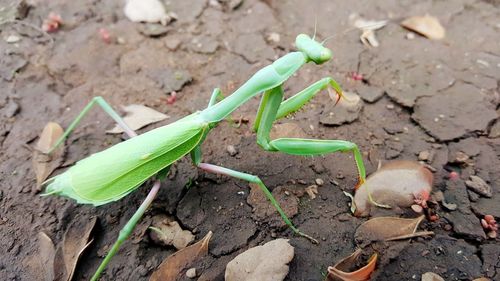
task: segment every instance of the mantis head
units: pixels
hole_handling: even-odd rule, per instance
[[[309,60],[313,61],[317,64],[321,64],[331,59],[332,55],[331,50],[325,47],[320,43],[311,38],[305,34],[299,34],[296,38],[296,45],[299,51],[305,54]]]

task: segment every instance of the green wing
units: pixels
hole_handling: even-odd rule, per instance
[[[45,192],[51,194],[55,193],[72,198],[81,203],[100,205],[118,200],[133,191],[149,178],[190,152],[202,139],[207,125],[194,118],[187,118],[156,129],[113,146],[101,152],[92,155],[78,162],[66,172],[49,181]]]

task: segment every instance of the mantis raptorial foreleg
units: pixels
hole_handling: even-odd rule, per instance
[[[257,133],[257,143],[264,149],[268,151],[278,151],[293,155],[322,155],[335,152],[352,152],[354,157],[358,172],[358,187],[364,183],[366,176],[365,168],[363,163],[362,156],[357,145],[349,141],[337,140],[324,140],[293,138],[281,138],[274,140],[270,140],[270,130],[275,120],[281,118],[298,110],[312,98],[316,94],[330,84],[340,96],[342,91],[336,82],[330,78],[325,78],[317,82],[285,101],[283,101],[283,90],[281,85],[265,92],[259,110],[259,121],[255,126]],[[372,199],[370,193],[369,197],[371,202],[378,207],[390,208],[390,206],[377,203]]]
[[[64,133],[57,141],[55,145],[50,149],[49,154],[63,142],[71,133],[81,120],[90,110],[96,103],[110,116],[111,116],[130,138],[137,136],[137,133],[133,130],[126,124],[122,118],[101,96],[97,96],[92,99],[68,127]]]

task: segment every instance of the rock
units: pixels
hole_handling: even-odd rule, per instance
[[[404,145],[400,142],[392,141],[385,141],[385,144],[387,148],[385,154],[385,158],[388,160],[396,158],[402,153],[404,149]]]
[[[180,39],[174,38],[168,38],[167,36],[167,39],[165,43],[165,45],[169,50],[174,51],[178,48],[181,44],[182,43]]]
[[[254,247],[240,254],[228,263],[225,272],[225,280],[228,281],[257,280],[276,281],[280,281],[284,280],[288,273],[289,269],[288,263],[293,259],[294,253],[294,248],[289,244],[288,239],[277,239],[260,246]]]
[[[458,235],[478,241],[483,241],[486,237],[479,220],[471,211],[470,202],[468,198],[466,185],[460,180],[456,180],[452,181],[447,181],[447,187],[445,193],[446,201],[453,202],[458,206],[457,211],[444,214],[444,217],[452,224],[454,232]]]
[[[427,272],[422,275],[421,281],[445,281],[442,277],[434,273],[431,272]]]
[[[500,136],[500,122],[498,119],[492,127],[491,126],[490,132],[488,136],[490,138],[499,138]]]
[[[498,266],[500,263],[500,245],[498,244],[487,244],[481,246],[481,251],[483,262],[483,266],[482,268],[485,273],[487,277],[492,278],[496,276],[500,276],[500,267]]]
[[[395,123],[390,123],[392,124],[387,124],[383,126],[384,132],[385,130],[388,134],[392,135],[404,132],[403,125]]]
[[[431,135],[441,141],[447,141],[462,137],[467,134],[476,131],[485,131],[487,127],[493,120],[497,118],[497,114],[490,104],[483,98],[483,94],[476,88],[470,85],[459,83],[437,95],[429,97],[423,97],[417,100],[412,117],[421,127]]]
[[[1,111],[6,118],[11,118],[15,116],[20,111],[20,107],[18,103],[17,103],[11,99],[10,100],[8,103]]]
[[[186,70],[178,69],[177,70],[169,68],[164,68],[166,69],[155,70],[148,72],[147,75],[158,84],[162,88],[164,92],[168,94],[174,91],[179,91],[187,84],[192,81],[192,77],[190,73]]]
[[[168,32],[173,28],[169,27],[159,24],[153,23],[146,23],[144,24],[140,24],[137,26],[137,30],[142,34],[151,37],[159,37],[166,34]]]
[[[234,146],[232,145],[228,145],[226,148],[226,150],[229,154],[231,156],[235,156],[238,152]]]
[[[189,279],[194,279],[197,275],[196,268],[191,268],[187,270],[186,273],[186,277],[191,278]]]
[[[266,37],[266,40],[267,42],[276,44],[280,42],[280,34],[273,32],[269,33]]]
[[[5,41],[10,44],[16,43],[20,41],[22,39],[19,36],[15,35],[9,35],[9,36],[5,38]]]
[[[469,180],[465,182],[466,186],[471,190],[482,196],[490,198],[492,197],[492,190],[491,186],[487,184],[484,180],[477,176],[471,175]]]
[[[418,160],[423,161],[427,161],[432,162],[432,159],[430,159],[431,153],[427,150],[419,152],[418,156]]]
[[[219,44],[216,39],[211,37],[212,36],[200,35],[202,36],[195,37],[193,38],[189,47],[192,51],[199,53],[206,54],[211,54],[215,53],[215,52],[219,46]]]
[[[452,162],[453,163],[458,163],[463,164],[461,163],[466,163],[467,160],[469,160],[469,156],[466,154],[460,151],[458,151],[455,155],[455,157]]]
[[[361,110],[363,106],[363,102],[359,96],[353,93],[344,92],[346,99],[342,99],[336,106],[333,102],[327,105],[325,109],[320,117],[320,123],[324,125],[331,126],[340,125],[346,123],[351,123],[358,119]]]
[[[28,64],[28,61],[24,59],[21,55],[13,51],[6,51],[0,55],[0,77],[8,81],[11,81],[16,73],[21,69]]]
[[[383,89],[377,87],[369,86],[365,84],[360,84],[356,89],[357,94],[365,101],[369,103],[373,103],[379,100],[384,94],[385,93]]]

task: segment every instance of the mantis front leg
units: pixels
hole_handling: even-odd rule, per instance
[[[356,189],[365,182],[366,174],[361,154],[357,145],[349,141],[337,140],[324,140],[293,138],[281,138],[274,140],[270,140],[269,134],[274,121],[298,110],[316,94],[330,84],[338,94],[342,96],[342,91],[336,82],[330,78],[326,78],[317,82],[286,101],[283,102],[283,90],[281,85],[265,92],[259,109],[258,122],[255,126],[257,131],[257,143],[264,149],[268,151],[278,151],[294,155],[322,155],[334,152],[349,152],[353,153],[358,172],[358,182]],[[372,203],[379,207],[390,208],[390,206],[380,204],[374,201],[369,192],[369,198]]]

